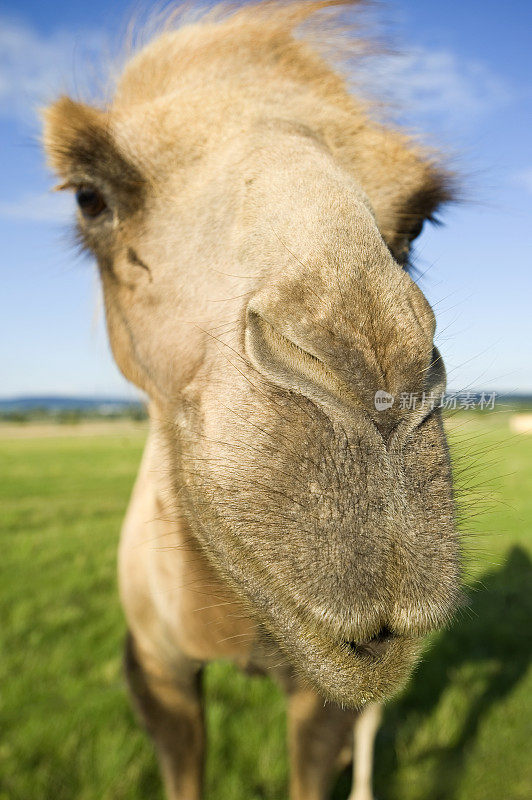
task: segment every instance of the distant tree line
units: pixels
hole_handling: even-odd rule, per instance
[[[59,424],[74,424],[90,420],[125,420],[142,421],[147,419],[147,409],[141,402],[121,405],[109,405],[105,404],[92,406],[77,406],[59,408],[47,406],[15,407],[0,410],[0,422],[12,423],[51,422]]]

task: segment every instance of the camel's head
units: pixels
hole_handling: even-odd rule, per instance
[[[448,194],[440,171],[408,139],[371,121],[348,95],[341,79],[275,16],[259,16],[256,9],[215,25],[208,24],[165,34],[129,62],[110,106],[101,111],[63,98],[47,111],[45,142],[52,166],[77,194],[79,231],[99,262],[112,349],[123,374],[149,393],[164,424],[176,501],[211,559],[300,671],[329,698],[352,705],[389,695],[405,680],[416,657],[420,637],[448,620],[456,601],[458,581],[457,541],[449,460],[441,415],[426,398],[442,394],[445,370],[433,342],[435,320],[428,302],[402,265],[411,240]],[[386,392],[380,405],[375,402],[377,392]]]

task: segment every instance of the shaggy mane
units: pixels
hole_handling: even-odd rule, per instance
[[[367,5],[366,0],[262,0],[245,4],[221,3],[210,9],[195,9],[190,2],[181,3],[169,13],[160,17],[152,17],[131,40],[129,60],[118,84],[118,93],[114,100],[124,104],[153,99],[170,91],[192,73],[208,74],[215,64],[218,78],[221,73],[236,80],[240,70],[245,72],[250,66],[272,70],[313,87],[329,100],[352,99],[343,78],[338,71],[341,64],[356,55],[367,54],[376,50],[376,43],[360,37],[361,13],[356,23],[346,11],[356,6],[361,10]]]

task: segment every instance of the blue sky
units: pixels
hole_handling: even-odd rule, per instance
[[[444,3],[415,0],[387,0],[376,13],[400,52],[380,65],[374,82],[388,98],[398,101],[396,116],[423,132],[430,143],[443,145],[462,176],[467,201],[444,214],[445,227],[425,231],[418,246],[418,266],[425,274],[420,283],[435,308],[438,321],[437,340],[446,360],[451,390],[486,388],[493,390],[532,392],[532,95],[529,38],[532,27],[532,5],[524,0],[506,4],[493,0],[448,0]],[[52,393],[135,396],[112,362],[105,336],[95,270],[89,259],[76,255],[69,230],[73,211],[70,198],[47,194],[53,180],[46,169],[38,142],[39,127],[34,108],[66,89],[80,96],[101,74],[100,65],[114,55],[131,14],[149,8],[149,4],[95,0],[90,2],[22,1],[15,3],[0,2],[0,265],[2,288],[0,292],[0,396]]]

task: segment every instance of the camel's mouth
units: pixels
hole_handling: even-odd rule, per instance
[[[393,641],[399,638],[398,634],[394,633],[386,624],[374,636],[364,641],[346,641],[345,644],[350,652],[360,657],[364,658],[377,659],[383,656]]]
[[[383,625],[375,635],[365,639],[339,641],[301,630],[297,636],[297,654],[292,663],[300,668],[302,677],[307,679],[327,698],[342,705],[358,707],[368,702],[386,700],[401,688],[409,677],[419,655],[422,637],[394,632],[388,625]]]

